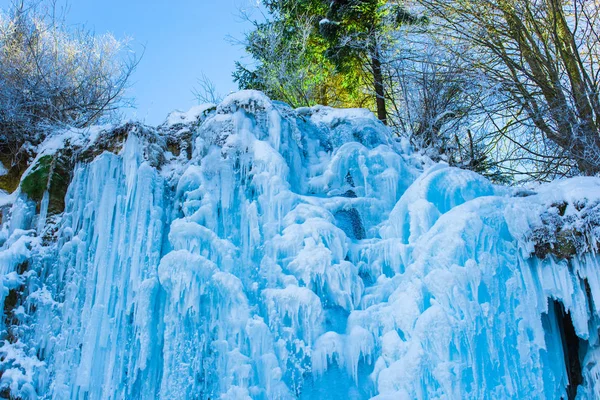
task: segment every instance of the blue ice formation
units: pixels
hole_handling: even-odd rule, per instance
[[[218,106],[199,106],[187,113],[173,113],[161,127],[151,128],[137,124],[58,132],[49,136],[33,163],[71,146],[75,160],[62,212],[49,212],[49,191],[37,203],[21,190],[1,196],[0,296],[4,302],[0,356],[0,397],[60,399],[476,399],[600,398],[600,263],[596,254],[600,209],[600,178],[578,178],[540,186],[533,193],[494,185],[475,173],[435,163],[412,152],[405,140],[397,139],[367,111],[314,107],[294,110],[255,91],[230,95]]]

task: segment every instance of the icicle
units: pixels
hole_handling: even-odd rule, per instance
[[[40,211],[38,215],[37,225],[36,230],[39,237],[41,235],[46,224],[46,220],[47,216],[49,201],[49,193],[47,189],[43,195],[40,205]]]

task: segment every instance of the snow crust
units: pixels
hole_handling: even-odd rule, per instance
[[[353,399],[564,398],[569,384],[563,341],[553,301],[562,303],[581,342],[582,381],[577,398],[600,398],[599,368],[600,264],[594,247],[569,259],[536,257],[531,233],[544,226],[548,213],[558,213],[557,204],[565,204],[564,214],[573,221],[600,201],[600,178],[580,178],[543,185],[524,198],[512,189],[496,186],[475,173],[425,161],[364,110],[335,110],[323,106],[294,110],[257,92],[240,92],[218,104],[174,114],[153,134],[160,138],[185,130],[191,132],[191,157],[168,155],[160,166],[148,160],[148,135],[132,130],[117,154],[104,152],[91,161],[77,163],[66,198],[66,209],[53,226],[25,195],[14,195],[2,203],[5,209],[0,238],[0,295],[4,299],[17,289],[24,300],[2,322],[1,387],[22,398],[84,399]],[[47,148],[56,150],[66,142],[61,137],[51,137]],[[592,244],[596,230],[583,227]],[[70,141],[88,137],[73,132]]]
[[[209,110],[216,106],[212,104],[203,104],[201,105],[195,106],[186,112],[176,111],[170,113],[165,122],[162,126],[170,127],[181,124],[182,125],[187,125],[199,122],[200,117]]]

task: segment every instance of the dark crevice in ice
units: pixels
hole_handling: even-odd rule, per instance
[[[578,386],[583,383],[582,368],[580,356],[580,349],[587,345],[587,341],[580,338],[577,335],[569,312],[566,312],[563,304],[559,301],[553,300],[554,313],[556,317],[561,336],[562,346],[564,359],[567,371],[568,380],[568,384],[566,388],[567,396],[568,400],[572,400],[576,398]]]

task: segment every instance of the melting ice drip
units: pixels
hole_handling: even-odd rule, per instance
[[[90,162],[77,164],[66,198],[66,210],[54,222],[54,240],[44,240],[47,200],[37,209],[24,195],[10,197],[12,205],[3,224],[0,260],[5,308],[0,384],[4,394],[23,398],[88,399],[352,399],[600,397],[598,323],[600,312],[600,266],[594,251],[568,260],[535,258],[528,236],[552,203],[565,202],[569,214],[577,200],[600,201],[600,179],[577,179],[540,187],[537,194],[525,198],[512,196],[514,191],[493,185],[478,175],[422,159],[397,140],[367,111],[316,108],[293,110],[256,92],[243,92],[227,98],[219,107],[201,107],[188,114],[172,114],[167,123],[151,133],[157,143],[189,138],[189,147],[179,152],[162,147],[160,167],[154,166],[148,136],[130,131],[119,154],[103,153]]]

